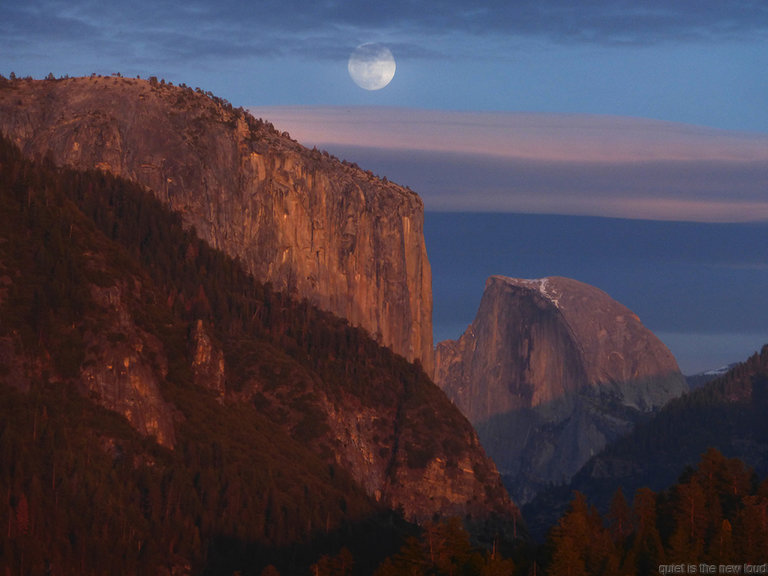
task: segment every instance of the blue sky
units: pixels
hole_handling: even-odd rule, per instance
[[[709,0],[594,0],[576,3],[569,0],[446,0],[442,1],[396,0],[388,2],[357,0],[205,0],[116,2],[112,0],[8,0],[0,4],[0,73],[38,76],[121,72],[125,75],[153,75],[212,91],[239,106],[302,105],[379,105],[448,110],[480,110],[602,114],[642,117],[735,130],[768,132],[768,2]],[[397,75],[386,89],[372,93],[361,90],[347,77],[346,60],[356,44],[379,41],[390,47],[397,61]]]
[[[307,145],[317,144],[420,193],[428,211],[428,245],[435,270],[435,321],[439,338],[454,336],[471,320],[486,275],[568,275],[596,285],[642,314],[690,371],[748,356],[768,332],[758,311],[768,310],[765,270],[768,257],[748,221],[768,222],[768,2],[764,0],[511,0],[374,0],[182,0],[5,0],[0,3],[0,74],[38,77],[121,73],[126,76],[157,77],[209,91],[272,121]],[[575,230],[564,242],[584,244],[584,259],[547,242],[547,230],[533,226],[543,236],[533,245],[550,247],[533,258],[511,247],[518,237],[502,230],[493,237],[454,239],[452,212],[566,214],[587,220],[551,220]],[[398,66],[393,81],[381,91],[362,90],[347,76],[347,58],[357,44],[381,42],[392,50]],[[605,230],[629,230],[603,218],[631,219],[646,231],[638,237],[653,238],[658,221],[669,221],[669,245],[687,258],[669,260],[665,246],[639,255],[630,241],[615,243],[627,257],[604,256]],[[476,248],[461,264],[442,237]],[[707,243],[679,223],[686,221],[714,237]],[[474,290],[464,280],[467,261],[472,263]]]
[[[495,271],[511,277],[534,278],[559,275],[573,278],[596,286],[631,309],[671,349],[684,373],[691,374],[743,360],[768,342],[768,223],[736,224],[654,221],[532,214],[431,212],[425,220],[427,245],[433,274],[435,340],[452,339],[463,332],[475,317],[486,278]]]

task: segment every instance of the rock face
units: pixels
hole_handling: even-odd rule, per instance
[[[640,321],[634,313],[596,288],[574,280],[558,277],[524,281],[495,275],[488,279],[476,318],[459,340],[438,343],[436,357],[436,382],[476,426],[482,442],[518,500],[527,502],[541,486],[567,480],[594,454],[609,441],[630,430],[638,419],[688,389],[672,354]]]
[[[226,389],[226,365],[223,350],[214,341],[206,329],[202,320],[198,319],[192,331],[191,337],[192,351],[192,366],[195,384],[212,390],[219,396],[224,396]]]
[[[401,510],[406,518],[418,522],[428,522],[437,514],[444,517],[457,516],[473,522],[491,518],[510,519],[519,515],[503,486],[500,475],[494,464],[486,455],[473,428],[435,387],[431,385],[416,393],[421,399],[418,403],[410,391],[402,390],[389,402],[383,402],[374,408],[348,396],[341,403],[325,396],[317,405],[323,406],[337,463],[351,472],[352,476],[376,501]]]
[[[155,437],[158,443],[173,449],[175,438],[172,406],[164,400],[160,390],[160,382],[165,378],[167,371],[167,361],[161,344],[155,336],[146,332],[137,326],[127,303],[129,288],[123,284],[106,287],[91,286],[92,304],[99,307],[103,326],[109,326],[109,331],[86,331],[85,343],[87,351],[79,379],[79,385],[85,393],[106,408],[122,414],[142,435]]]
[[[401,510],[408,520],[423,521],[453,514],[480,525],[518,518],[495,465],[486,455],[470,423],[416,363],[410,363],[344,320],[255,281],[240,265],[183,228],[179,218],[138,185],[100,173],[53,169],[48,162],[32,162],[0,137],[0,228],[0,388],[9,385],[23,392],[58,387],[76,391],[97,404],[122,415],[133,428],[168,448],[188,450],[191,445],[226,443],[237,449],[271,454],[249,458],[242,475],[250,479],[251,468],[270,477],[268,485],[295,482],[310,502],[332,498],[321,490],[325,480],[338,481],[344,490],[363,497],[372,508]],[[316,528],[329,533],[328,515],[315,516]],[[296,477],[297,457],[309,467]],[[251,488],[265,498],[263,484]],[[303,514],[298,524],[311,528]],[[264,515],[256,523],[264,530]]]
[[[252,116],[202,92],[157,82],[130,79],[93,77],[61,80],[4,82],[0,87],[0,127],[27,155],[52,158],[55,163],[83,169],[103,169],[141,183],[183,216],[185,223],[213,246],[239,258],[257,278],[293,292],[369,331],[380,341],[410,360],[419,359],[428,372],[432,371],[431,276],[423,235],[423,204],[415,193],[314,150],[310,151]]]

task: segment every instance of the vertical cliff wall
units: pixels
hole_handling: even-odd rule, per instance
[[[421,370],[338,317],[254,281],[237,263],[184,229],[179,218],[138,185],[102,173],[62,170],[24,158],[5,138],[0,138],[0,395],[8,407],[8,390],[31,392],[30,407],[44,396],[83,397],[126,418],[123,423],[101,411],[82,425],[87,434],[114,447],[111,435],[128,433],[127,421],[136,431],[177,452],[172,461],[180,466],[211,466],[219,477],[225,469],[244,482],[242,492],[194,487],[223,498],[200,497],[213,517],[216,502],[253,513],[248,520],[235,514],[226,522],[276,533],[325,534],[334,529],[333,514],[316,511],[327,504],[354,515],[352,501],[361,495],[372,508],[388,507],[417,522],[445,515],[456,515],[476,523],[514,521],[517,515],[492,461],[484,454],[472,425]],[[116,478],[138,460],[128,456],[110,474]],[[265,510],[285,509],[281,501],[302,512],[297,518]],[[49,450],[71,453],[60,441],[44,442]],[[337,482],[345,498],[335,496],[326,481]],[[82,409],[65,408],[75,421],[83,415]],[[142,449],[158,455],[151,442],[141,442]]]
[[[420,360],[428,372],[432,372],[431,275],[423,235],[423,205],[417,194],[315,150],[308,150],[264,123],[208,94],[155,81],[97,77],[61,80],[0,82],[0,128],[28,155],[49,157],[58,164],[107,170],[141,183],[184,216],[184,222],[212,245],[238,257],[257,278],[289,290],[367,330],[381,342],[411,360]]]
[[[541,486],[566,480],[609,441],[630,430],[639,417],[686,391],[685,381],[672,354],[640,321],[634,313],[596,288],[567,278],[524,280],[495,276],[488,279],[476,318],[459,340],[438,343],[436,357],[436,381],[476,427],[486,450],[498,466],[518,500],[527,501]]]

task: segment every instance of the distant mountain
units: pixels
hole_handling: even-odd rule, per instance
[[[492,462],[486,457],[470,424],[419,367],[379,344],[362,329],[254,278],[236,260],[209,246],[144,188],[103,171],[76,171],[57,168],[50,159],[31,163],[6,139],[0,141],[0,362],[0,516],[8,521],[0,535],[0,564],[12,573],[230,573],[270,563],[305,568],[322,552],[350,546],[362,575],[404,535],[403,522],[458,515],[477,529],[515,519],[516,514]]]
[[[416,193],[318,151],[305,148],[270,125],[210,94],[161,81],[95,76],[88,78],[0,81],[0,129],[29,156],[48,157],[58,164],[84,169],[102,169],[140,184],[182,216],[183,222],[211,245],[238,259],[257,279],[287,291],[366,329],[385,345],[412,361],[418,359],[430,374],[433,356],[431,274],[423,234],[423,203]]]
[[[526,517],[538,534],[546,530],[565,508],[574,490],[582,492],[601,509],[607,509],[610,497],[619,486],[628,497],[644,486],[657,491],[670,487],[687,468],[695,465],[707,449],[714,448],[729,458],[738,458],[762,477],[768,476],[768,424],[765,415],[768,410],[768,345],[759,353],[730,369],[727,373],[679,398],[672,400],[650,419],[640,424],[629,434],[607,445],[603,451],[591,458],[569,483],[547,490],[525,508]]]
[[[686,376],[686,380],[691,391],[702,386],[724,375],[729,371],[737,366],[739,363],[732,363],[721,367],[696,374],[688,375]]]
[[[484,447],[496,462],[516,501],[526,502],[547,485],[567,481],[591,457],[611,441],[629,432],[638,421],[688,389],[669,350],[649,331],[631,311],[596,288],[574,280],[556,277],[537,280],[523,280],[494,276],[488,279],[476,318],[459,340],[438,343],[436,354],[436,382],[475,425]]]

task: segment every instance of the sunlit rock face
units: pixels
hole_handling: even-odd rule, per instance
[[[517,500],[524,503],[546,484],[565,481],[609,441],[630,430],[641,417],[686,391],[687,386],[672,354],[641,322],[634,313],[595,287],[567,278],[524,280],[495,276],[488,279],[476,318],[459,340],[438,343],[436,357],[436,381],[476,427],[486,450],[495,461]]]
[[[195,384],[213,391],[220,397],[224,396],[226,389],[226,364],[223,350],[213,339],[202,320],[198,320],[191,332],[192,362],[192,371]]]
[[[419,359],[428,373],[433,369],[431,275],[423,235],[423,205],[417,194],[315,150],[308,150],[266,124],[214,98],[193,90],[154,81],[95,77],[52,81],[18,81],[0,86],[0,128],[29,155],[49,156],[58,164],[107,170],[143,184],[175,210],[209,243],[240,259],[257,278],[297,294],[367,330],[386,345],[411,360]]]
[[[94,305],[100,308],[99,313],[108,329],[103,331],[87,331],[85,335],[86,353],[78,383],[85,393],[99,404],[124,416],[133,427],[142,435],[154,437],[159,444],[171,448],[175,445],[174,411],[171,405],[164,400],[160,390],[160,384],[167,374],[167,361],[162,345],[156,337],[138,327],[128,305],[130,287],[123,285],[115,285],[105,288],[92,286],[91,293]]]
[[[507,521],[519,518],[519,512],[508,496],[495,465],[486,455],[473,428],[442,395],[429,403],[417,404],[401,389],[393,404],[384,403],[372,409],[347,398],[344,406],[334,405],[327,399],[322,403],[330,430],[336,461],[350,472],[352,476],[377,502],[402,511],[405,518],[417,522],[429,522],[436,516],[459,516],[471,522],[480,522],[493,518]],[[424,426],[430,420],[435,426]]]
[[[182,216],[209,243],[239,258],[258,278],[294,292],[366,328],[382,342],[431,371],[431,278],[424,246],[422,203],[414,193],[315,151],[309,151],[264,124],[208,96],[158,83],[114,78],[0,82],[0,126],[29,156],[47,156],[56,164],[108,170],[141,183]],[[210,400],[238,410],[240,401],[256,406],[261,416],[333,471],[343,470],[375,500],[417,522],[455,515],[477,524],[520,519],[494,464],[486,455],[471,424],[415,364],[405,363],[336,319],[315,325],[317,339],[345,338],[357,351],[343,353],[334,374],[312,369],[313,360],[299,361],[268,328],[264,339],[231,331],[206,314],[185,320],[186,335],[168,336],[163,307],[179,297],[174,289],[159,289],[138,270],[125,269],[95,242],[84,249],[85,258],[99,274],[96,286],[87,283],[89,326],[83,336],[84,358],[68,378],[95,402],[122,415],[140,433],[172,448],[186,438],[185,405],[170,402],[187,387],[208,389]],[[0,359],[14,365],[0,375],[15,378],[20,389],[29,388],[26,365],[35,360],[44,373],[43,360],[23,358],[9,339],[0,339]],[[196,242],[172,250],[189,265],[187,280],[215,273],[197,261]],[[0,264],[0,301],[13,278]],[[335,375],[350,367],[356,380],[338,382]],[[143,315],[150,303],[158,306],[157,314]],[[287,308],[305,304],[282,298]],[[342,363],[357,352],[359,362]],[[198,298],[202,310],[209,293]]]

